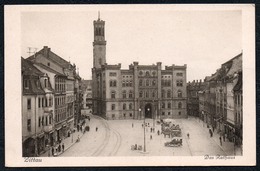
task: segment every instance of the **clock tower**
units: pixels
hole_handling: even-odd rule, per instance
[[[93,51],[93,68],[101,68],[101,65],[104,65],[106,62],[106,49],[105,32],[105,21],[101,20],[100,19],[100,12],[98,15],[98,20],[96,20],[93,22],[94,26],[94,34]]]

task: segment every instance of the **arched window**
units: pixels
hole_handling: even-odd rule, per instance
[[[182,103],[180,101],[178,104],[178,108],[181,109],[182,107]]]
[[[169,101],[168,106],[169,110],[171,107],[171,103]]]
[[[142,86],[143,84],[143,82],[140,78],[139,82],[139,86]]]
[[[130,103],[129,106],[129,110],[132,110],[132,103]]]
[[[129,87],[130,87],[134,86],[132,85],[132,81],[130,79],[129,83]]]
[[[141,90],[139,93],[139,97],[143,97],[143,92]]]
[[[149,80],[147,78],[146,82],[146,86],[149,86]]]
[[[156,80],[153,80],[152,82],[152,86],[156,86]]]
[[[116,93],[117,92],[113,91],[111,93],[111,98],[114,99],[115,99]]]
[[[152,92],[152,97],[155,98],[155,91]]]
[[[123,94],[123,98],[126,98],[126,90],[124,90],[122,94]]]
[[[126,110],[126,104],[124,102],[123,106],[123,110]]]
[[[133,93],[130,89],[129,94],[129,98],[133,98]]]
[[[165,90],[162,90],[162,98],[166,97],[165,96]]]
[[[165,103],[163,101],[162,103],[162,107],[164,110],[165,106]]]
[[[182,91],[180,90],[178,90],[178,97],[182,97]]]
[[[168,90],[167,93],[167,98],[171,98],[171,90]]]
[[[145,94],[146,98],[149,98],[149,91],[146,91]]]
[[[149,71],[146,71],[146,76],[150,76]]]
[[[117,83],[114,79],[113,83],[113,87],[116,87],[117,85]]]

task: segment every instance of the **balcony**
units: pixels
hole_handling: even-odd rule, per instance
[[[53,127],[53,125],[48,125],[43,127],[44,131],[44,132],[48,132],[52,131]]]

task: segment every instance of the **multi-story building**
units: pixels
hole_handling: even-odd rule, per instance
[[[37,156],[44,151],[49,144],[53,143],[52,135],[53,131],[54,124],[53,119],[54,110],[53,99],[53,89],[50,83],[49,77],[45,74],[36,68],[31,62],[27,60],[22,58],[22,111],[22,120],[23,152],[23,156],[31,157],[32,156]]]
[[[82,103],[82,112],[80,112],[84,115],[87,115],[92,114],[92,107],[93,109],[92,100],[92,80],[82,80],[81,82],[82,96],[83,98]]]
[[[74,103],[75,99],[74,94],[74,81],[76,66],[71,64],[51,51],[51,49],[45,46],[41,50],[37,52],[32,56],[27,59],[33,62],[35,67],[36,67],[41,71],[49,76],[52,87],[54,87],[54,109],[55,131],[53,137],[55,142],[59,141],[68,135],[70,131],[74,128]]]
[[[243,120],[241,115],[242,108],[240,104],[242,104],[242,100],[239,97],[242,96],[242,80],[239,84],[239,75],[242,71],[242,53],[241,53],[230,60],[222,64],[220,69],[218,69],[216,73],[211,75],[210,77],[206,77],[204,81],[206,86],[204,90],[199,92],[200,107],[199,107],[202,119],[209,125],[210,125],[227,136],[230,141],[235,141],[235,136],[236,132],[240,132],[243,130],[236,128],[236,126],[241,127],[242,123],[239,119]],[[234,100],[238,97],[239,102]],[[237,93],[236,95],[233,93]]]
[[[93,60],[92,79],[93,113],[108,119],[140,119],[145,117],[152,118],[187,118],[186,105],[186,68],[187,68],[186,64],[182,66],[178,66],[174,65],[168,66],[163,70],[161,62],[159,62],[155,65],[139,65],[138,62],[133,62],[133,64],[129,65],[129,69],[121,69],[121,64],[113,65],[108,65],[106,62],[106,51],[105,28],[105,21],[99,19],[94,22]]]
[[[198,117],[200,116],[199,109],[199,95],[198,93],[203,90],[204,90],[205,86],[204,82],[196,80],[197,81],[193,80],[192,82],[188,82],[187,87],[187,114],[190,116]]]
[[[234,95],[234,104],[235,122],[235,138],[237,145],[242,145],[243,137],[243,95],[242,82],[243,84],[242,76],[242,72],[238,72],[238,75],[236,77],[236,84],[233,89]]]

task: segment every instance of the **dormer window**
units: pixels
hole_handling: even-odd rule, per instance
[[[29,80],[26,80],[25,78],[24,83],[24,87],[25,89],[29,89]]]

